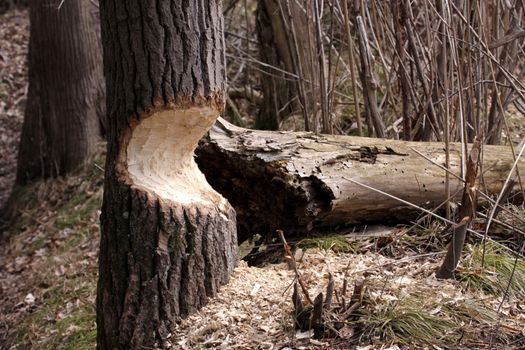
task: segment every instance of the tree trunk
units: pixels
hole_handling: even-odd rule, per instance
[[[27,6],[28,4],[28,0],[0,0],[0,14],[4,14],[5,13],[12,8],[16,6]]]
[[[329,232],[352,225],[374,222],[404,222],[416,218],[421,212],[406,204],[360,185],[356,181],[387,193],[424,208],[433,209],[446,200],[445,181],[445,170],[417,154],[415,150],[442,166],[446,160],[442,143],[424,143],[342,136],[331,136],[306,133],[256,131],[235,127],[222,120],[212,128],[198,149],[198,163],[213,187],[227,198],[236,210],[239,229],[239,242],[258,233],[264,235],[281,228],[287,236],[303,236],[309,232]],[[502,146],[485,146],[483,150],[484,182],[480,189],[489,194],[498,193],[513,162],[512,155],[509,148]],[[461,145],[452,143],[450,157],[451,171],[459,175],[461,164],[460,155]],[[455,201],[461,198],[462,183],[456,178],[451,176],[450,187]],[[525,160],[521,160],[518,167],[521,173],[525,171]]]
[[[17,175],[17,184],[22,185],[34,179],[61,176],[66,174],[79,166],[93,153],[100,134],[99,116],[103,114],[103,104],[104,91],[100,41],[97,34],[98,20],[95,15],[96,8],[90,1],[72,0],[66,1],[61,4],[61,0],[33,0],[30,4],[30,35],[28,59],[29,69],[29,86],[25,118],[20,141]]]
[[[268,66],[261,67],[261,82],[263,93],[263,101],[256,122],[257,129],[277,130],[281,121],[290,114],[302,114],[305,122],[305,129],[309,129],[311,123],[313,128],[317,127],[315,119],[317,105],[316,100],[319,73],[313,27],[311,16],[309,12],[309,1],[305,6],[296,1],[268,0],[259,0],[257,8],[257,29],[259,44],[260,60]]]
[[[194,162],[193,151],[202,135],[209,129],[223,108],[225,72],[222,7],[220,0],[179,2],[165,0],[132,2],[123,0],[102,0],[100,4],[106,82],[109,129],[103,206],[97,302],[97,340],[99,349],[137,349],[169,347],[169,336],[176,321],[204,305],[208,297],[216,293],[220,285],[226,283],[236,263],[237,242],[235,212],[225,199],[210,187]]]

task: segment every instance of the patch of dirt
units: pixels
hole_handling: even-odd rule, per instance
[[[23,120],[23,116],[26,102],[27,86],[27,64],[26,66],[29,35],[29,18],[28,11],[15,9],[0,16],[0,138],[0,209],[9,196],[15,178],[18,147]]]

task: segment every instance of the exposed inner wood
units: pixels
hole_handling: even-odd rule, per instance
[[[170,330],[178,321],[206,304],[208,297],[214,296],[227,281],[237,263],[237,244],[235,212],[228,202],[210,186],[194,161],[194,151],[199,139],[211,126],[219,114],[217,107],[193,107],[157,111],[143,119],[130,130],[131,134],[120,138],[123,143],[117,161],[117,169],[110,185],[106,184],[105,196],[116,199],[116,205],[107,210],[101,218],[102,227],[111,233],[104,237],[101,246],[102,263],[111,271],[105,275],[113,277],[125,271],[130,276],[120,280],[114,278],[100,279],[107,287],[98,290],[99,309],[106,311],[98,315],[98,324],[112,324],[108,331],[99,333],[99,343],[105,344],[101,348],[116,349],[156,348],[168,339]],[[117,313],[103,306],[117,304]],[[110,247],[107,243],[112,241],[118,242]],[[123,347],[111,344],[130,344]]]
[[[218,116],[218,111],[209,107],[193,107],[185,110],[165,110],[158,112],[143,120],[134,128],[132,136],[127,147],[127,163],[129,175],[135,186],[151,191],[161,198],[185,205],[195,203],[209,203],[225,205],[226,201],[221,195],[214,191],[198,168],[194,160],[194,150],[202,134],[209,129]]]
[[[223,107],[225,86],[225,66],[222,1],[117,1],[100,0],[100,9],[110,130],[109,134],[103,207],[101,217],[100,273],[97,294],[97,344],[100,349],[136,349],[171,348],[170,339],[171,331],[178,321],[198,309],[226,283],[236,264],[237,250],[236,218],[234,209],[208,185],[193,162],[193,151],[200,137],[205,134]]]

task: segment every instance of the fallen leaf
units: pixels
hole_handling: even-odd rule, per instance
[[[25,298],[24,301],[26,304],[30,305],[34,304],[35,300],[35,298],[33,294],[32,293],[28,293]]]

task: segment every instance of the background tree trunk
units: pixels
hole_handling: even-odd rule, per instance
[[[269,0],[259,0],[257,8],[257,30],[261,61],[269,66],[261,67],[262,72],[261,83],[264,97],[256,122],[256,129],[278,130],[280,120],[291,114],[302,114],[305,121],[306,130],[310,129],[310,122],[314,131],[315,124],[318,93],[319,67],[317,60],[315,37],[310,10],[311,3],[305,2],[305,6],[295,1]]]
[[[198,152],[198,163],[214,188],[224,195],[236,209],[239,229],[239,242],[256,234],[265,235],[281,228],[287,236],[303,236],[309,232],[318,233],[332,232],[350,225],[383,222],[399,223],[415,219],[422,212],[406,204],[353,182],[356,181],[427,209],[433,209],[446,201],[445,170],[441,167],[445,161],[445,154],[442,143],[396,141],[358,137],[321,135],[303,132],[276,132],[241,129],[220,119],[201,143]],[[506,146],[484,146],[483,153],[484,175],[480,190],[490,195],[499,193],[513,162],[512,152]],[[461,166],[460,144],[451,144],[450,157],[451,171],[459,175]],[[455,177],[451,176],[450,187],[453,200],[460,200],[463,184]],[[519,162],[519,173],[525,172],[525,159]]]
[[[104,86],[101,59],[101,47],[98,35],[98,19],[96,15],[96,7],[89,1],[73,0],[65,1],[59,9],[60,0],[32,0],[30,6],[29,79],[29,87],[25,117],[20,144],[16,184],[22,185],[33,179],[62,176],[81,165],[93,153],[100,134],[99,118],[103,113]]]
[[[237,261],[237,248],[235,212],[225,199],[209,186],[193,160],[193,151],[202,135],[209,129],[223,108],[225,72],[222,7],[220,0],[182,2],[165,0],[132,2],[123,0],[102,0],[100,4],[106,81],[109,128],[101,234],[99,282],[97,296],[97,340],[99,349],[136,349],[169,347],[169,335],[175,322],[205,304],[208,297],[216,293],[220,285],[226,283]]]
[[[60,176],[64,175],[81,165],[95,150],[96,143],[101,132],[99,121],[104,111],[104,87],[100,41],[97,35],[98,19],[96,15],[96,7],[89,1],[72,0],[64,2],[59,9],[60,0],[33,0],[30,5],[31,30],[29,44],[29,88],[24,122],[20,143],[16,184],[22,185],[33,179]]]
[[[28,0],[0,0],[0,14],[3,14],[12,8],[16,6],[27,6],[28,4]]]

